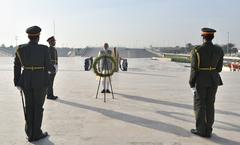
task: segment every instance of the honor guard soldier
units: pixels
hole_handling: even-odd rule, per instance
[[[214,115],[215,111],[214,109],[215,97],[217,90],[218,86],[223,85],[221,78],[219,74],[222,70],[223,64],[223,58],[224,54],[222,48],[216,45],[213,45],[212,40],[214,38],[214,34],[216,30],[209,28],[202,28],[203,44],[194,48],[192,52],[191,70],[189,83],[191,88],[194,90],[194,107],[196,123],[196,129],[191,129],[191,133],[204,137],[211,137],[212,132],[212,128],[214,121]]]
[[[56,70],[50,61],[48,46],[38,44],[41,28],[37,26],[32,26],[26,30],[26,32],[30,41],[26,44],[20,45],[16,51],[16,54],[14,64],[14,83],[17,88],[22,92],[23,91],[25,100],[24,113],[26,122],[25,127],[25,131],[28,137],[28,141],[32,142],[43,138],[49,135],[47,132],[42,132],[41,128],[43,113],[43,106],[45,99],[47,88],[50,84],[50,80],[48,72],[52,72]]]
[[[55,96],[54,97],[53,89],[54,81],[56,74],[58,70],[58,56],[57,51],[55,47],[56,43],[56,41],[53,35],[52,37],[48,38],[47,41],[49,44],[49,50],[51,62],[54,66],[56,71],[54,71],[54,72],[50,74],[50,78],[51,82],[49,88],[48,86],[47,95],[47,99],[50,99],[55,100],[59,97]]]

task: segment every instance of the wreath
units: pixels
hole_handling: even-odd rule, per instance
[[[98,76],[103,77],[107,77],[112,76],[116,69],[116,63],[115,59],[111,56],[107,55],[102,55],[98,57],[94,60],[93,67],[94,73]],[[107,73],[103,73],[99,71],[98,66],[97,66],[101,59],[106,59],[111,61],[112,65],[113,65],[111,70],[107,71]]]

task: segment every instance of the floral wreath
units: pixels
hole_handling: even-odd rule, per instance
[[[112,76],[116,69],[116,63],[115,59],[111,56],[107,55],[102,55],[98,57],[94,60],[93,67],[94,73],[98,76],[103,77],[107,77]],[[103,73],[99,71],[97,65],[100,61],[102,59],[109,59],[113,65],[112,69],[107,72],[108,73]]]

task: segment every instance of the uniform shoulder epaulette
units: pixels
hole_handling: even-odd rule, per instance
[[[214,46],[218,48],[222,48],[220,45],[216,44]]]
[[[198,46],[194,46],[191,51],[191,53],[194,52],[198,51],[198,50],[200,47],[200,45],[196,45]]]
[[[20,44],[22,45],[18,45],[16,51],[16,55],[18,58],[21,64],[21,66],[24,66],[21,58],[20,51],[19,50],[23,48],[23,47],[27,45],[25,44]]]
[[[26,46],[26,44],[22,44],[17,46],[17,51],[25,46]]]
[[[195,50],[200,50],[198,49],[202,46],[198,45],[193,48]]]

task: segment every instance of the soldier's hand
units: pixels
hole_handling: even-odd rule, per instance
[[[55,69],[56,74],[58,71],[58,65],[54,65]]]
[[[196,88],[194,87],[190,89],[193,91],[191,92],[195,93],[196,92]]]
[[[20,91],[22,91],[22,88],[20,86],[16,86],[16,88]]]

